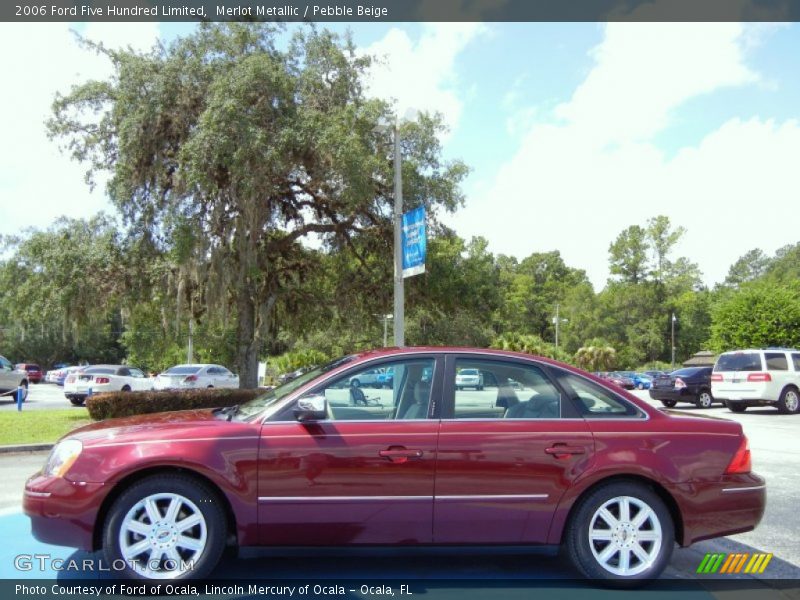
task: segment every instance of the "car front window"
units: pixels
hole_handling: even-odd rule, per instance
[[[283,405],[282,401],[295,391],[317,378],[355,359],[357,355],[350,355],[330,362],[322,366],[313,369],[273,389],[269,390],[250,401],[241,405],[236,413],[235,418],[245,420],[260,414],[263,418],[268,418],[276,413]]]

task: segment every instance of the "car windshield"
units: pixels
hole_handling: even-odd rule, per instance
[[[262,394],[250,401],[241,405],[236,413],[234,418],[245,420],[263,412],[263,416],[267,417],[275,413],[282,405],[282,400],[301,387],[320,376],[355,359],[357,355],[350,355],[330,362],[322,366],[313,369],[281,385]]]
[[[167,375],[187,375],[194,374],[200,371],[202,367],[198,366],[177,366],[169,369],[162,374]]]

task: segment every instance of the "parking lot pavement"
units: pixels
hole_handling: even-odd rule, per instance
[[[46,383],[30,384],[28,395],[26,400],[23,404],[23,411],[35,410],[58,409],[64,409],[74,407],[64,395],[62,387],[55,384]],[[12,397],[6,396],[0,397],[0,411],[17,410],[17,406],[15,401]]]
[[[768,497],[765,515],[759,527],[752,532],[699,543],[688,549],[677,549],[665,576],[680,579],[691,578],[705,553],[762,552],[775,554],[764,577],[800,580],[800,542],[797,535],[797,474],[800,470],[800,445],[796,443],[800,416],[780,415],[773,409],[750,409],[744,414],[735,414],[720,406],[705,410],[687,404],[676,407],[683,412],[733,419],[741,423],[750,441],[754,470],[767,478]],[[276,573],[283,577],[306,577],[310,572],[321,577],[343,577],[385,573],[392,577],[462,578],[473,572],[487,578],[540,577],[575,577],[558,559],[547,556],[508,556],[504,555],[458,556],[445,554],[423,557],[383,557],[372,552],[366,557],[330,557],[309,562],[278,557],[252,557],[224,562],[215,575],[242,577],[254,573]],[[65,558],[75,555],[75,550],[43,546],[31,538],[27,519],[20,512],[21,494],[25,479],[44,464],[47,452],[0,455],[0,479],[4,484],[0,489],[0,529],[5,539],[14,540],[14,544],[0,549],[0,577],[8,578],[19,575],[13,567],[13,556],[19,553],[45,551]],[[650,400],[646,392],[635,392],[641,397]],[[47,577],[56,575],[39,573],[31,576]],[[61,388],[45,386],[60,392]]]

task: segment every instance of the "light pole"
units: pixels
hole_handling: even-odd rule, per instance
[[[673,311],[671,319],[671,367],[673,371],[675,367],[675,356],[676,352],[675,339],[675,324],[677,319]]]
[[[403,208],[402,187],[402,165],[400,143],[399,119],[395,117],[394,122],[390,123],[381,117],[375,129],[379,131],[391,130],[393,135],[394,157],[394,208],[393,212],[394,228],[394,341],[395,346],[401,347],[405,346],[404,331],[404,284],[402,258],[402,212]],[[412,119],[416,117],[416,111],[411,109],[406,112],[406,119]]]
[[[568,319],[563,318],[563,319],[559,317],[559,310],[560,306],[557,302],[556,307],[556,315],[552,318],[552,322],[555,326],[555,348],[557,351],[559,344],[559,335],[560,323],[567,323]]]
[[[377,314],[373,316],[379,317],[383,322],[383,347],[387,347],[388,343],[388,320],[394,319],[392,314],[381,314],[379,315]]]

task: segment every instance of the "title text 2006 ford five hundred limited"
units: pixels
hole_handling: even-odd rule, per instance
[[[704,539],[752,530],[762,518],[766,496],[764,479],[752,473],[748,443],[739,424],[725,420],[664,413],[590,375],[557,362],[509,352],[452,348],[410,348],[366,352],[334,361],[238,407],[156,414],[101,422],[72,431],[55,446],[44,468],[27,481],[23,503],[35,536],[43,542],[103,551],[108,562],[125,567],[123,575],[147,578],[204,577],[212,571],[226,546],[462,545],[562,545],[574,566],[587,577],[624,584],[657,577],[668,563],[675,543],[685,546]],[[360,371],[391,368],[394,378],[390,390],[348,385]],[[484,379],[481,389],[456,389],[456,375],[463,369],[478,370]]]

